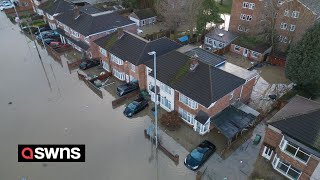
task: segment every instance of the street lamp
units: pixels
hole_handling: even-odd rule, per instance
[[[155,134],[156,143],[156,150],[158,146],[158,128],[157,124],[158,118],[157,100],[157,91],[156,80],[157,82],[156,77],[156,52],[154,51],[150,51],[152,52],[147,52],[149,53],[147,54],[152,56],[153,54],[154,60],[154,87],[155,99],[154,97],[155,101],[154,100],[155,104],[155,125],[156,131],[155,129],[156,135]]]

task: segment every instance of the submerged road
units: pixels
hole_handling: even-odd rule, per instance
[[[177,166],[161,152],[158,153],[158,162],[150,142],[144,138],[143,130],[146,126],[145,116],[131,119],[125,118],[122,113],[124,106],[113,110],[111,106],[112,96],[107,94],[101,99],[97,96],[78,79],[75,73],[69,74],[67,70],[48,56],[46,52],[39,47],[43,60],[45,72],[40,62],[34,44],[19,31],[19,27],[12,24],[2,12],[0,18],[1,59],[0,72],[0,180],[128,180],[195,180],[195,174],[183,166],[183,157],[180,156],[180,164]],[[86,163],[17,163],[17,144],[86,144]],[[45,73],[47,73],[48,81]]]

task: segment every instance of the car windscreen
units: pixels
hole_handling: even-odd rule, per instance
[[[194,149],[190,154],[195,160],[200,161],[201,161],[203,157],[203,153],[199,152],[199,151],[198,147],[197,149]]]
[[[129,109],[134,110],[136,107],[138,103],[137,102],[133,102],[129,104],[128,107]]]

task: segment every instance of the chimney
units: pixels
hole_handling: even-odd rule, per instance
[[[197,54],[196,53],[191,57],[190,70],[190,71],[194,71],[199,64],[199,58]]]
[[[79,7],[75,5],[73,9],[74,13],[74,19],[76,19],[80,16],[80,12]]]
[[[118,36],[118,39],[121,39],[124,34],[123,29],[122,28],[118,28],[117,32]]]

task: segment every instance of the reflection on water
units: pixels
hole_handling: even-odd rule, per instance
[[[155,179],[168,180],[191,180],[195,179],[195,174],[183,166],[184,153],[180,157],[181,163],[177,166],[160,151],[157,157],[151,144],[144,136],[143,131],[146,125],[145,117],[138,117],[131,119],[125,118],[122,113],[124,105],[113,110],[110,103],[114,98],[106,93],[103,100],[97,96],[78,79],[76,73],[69,74],[68,70],[50,57],[43,49],[39,49],[47,76],[46,76],[33,43],[20,33],[17,25],[12,25],[4,14],[0,14],[1,47],[0,52],[2,56],[0,70],[0,147],[0,180],[13,180],[25,178],[29,180],[108,180],[123,180],[127,179],[138,180],[151,180]],[[46,144],[86,144],[86,163],[17,163],[17,144]],[[51,90],[47,87],[50,82]]]

